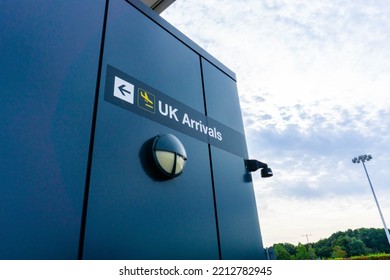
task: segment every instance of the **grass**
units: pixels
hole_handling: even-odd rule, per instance
[[[365,256],[352,256],[354,257],[339,259],[342,260],[390,260],[390,254],[380,253],[376,254],[373,254]]]

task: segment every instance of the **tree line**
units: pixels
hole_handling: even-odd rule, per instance
[[[385,253],[390,253],[390,246],[385,233],[383,229],[369,228],[361,228],[354,230],[340,231],[333,234],[328,238],[322,239],[314,243],[303,244],[299,243],[297,246],[287,243],[278,243],[273,245],[277,259],[284,260],[320,259],[348,258],[354,256],[364,256],[372,254]]]

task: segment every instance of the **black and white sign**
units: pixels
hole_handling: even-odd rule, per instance
[[[114,86],[114,96],[123,100],[131,104],[134,104],[134,85],[129,83],[128,82],[124,80],[119,78],[120,77],[115,77]]]
[[[107,64],[107,71],[105,91],[105,100],[113,104],[183,133],[237,155],[245,157],[245,139],[243,134],[213,119],[206,116],[190,107],[151,87],[123,72]]]

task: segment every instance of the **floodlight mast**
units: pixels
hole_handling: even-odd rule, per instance
[[[368,173],[365,165],[365,161],[368,161],[372,159],[372,156],[370,155],[361,155],[361,156],[353,158],[352,161],[354,163],[358,163],[362,162],[368,181],[372,192],[382,221],[384,228],[389,244],[390,246],[390,236],[389,231],[386,224],[381,210],[379,204],[373,187]]]

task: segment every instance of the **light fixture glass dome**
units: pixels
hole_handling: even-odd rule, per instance
[[[186,163],[187,158],[186,151],[183,145],[177,137],[171,134],[163,134],[158,136],[154,139],[153,146],[153,154],[155,162],[160,171],[165,175],[172,178],[177,176],[182,173]]]

